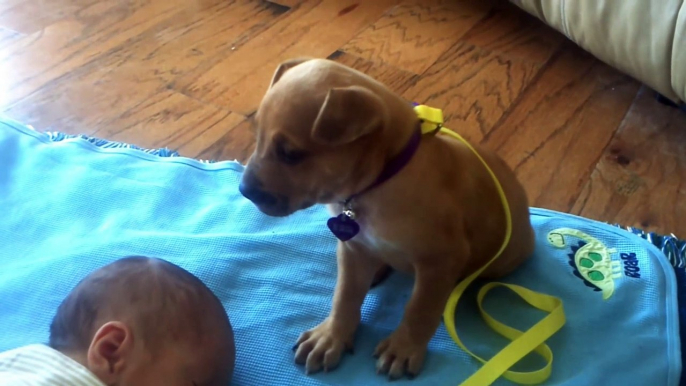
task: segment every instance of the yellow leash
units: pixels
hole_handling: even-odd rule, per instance
[[[489,386],[501,376],[517,384],[530,385],[542,383],[551,375],[553,356],[551,349],[545,344],[546,340],[562,328],[566,321],[561,300],[556,297],[532,291],[521,286],[495,282],[490,283],[481,288],[476,299],[480,312],[487,325],[496,332],[510,340],[509,344],[488,361],[468,350],[458,337],[455,327],[455,312],[457,304],[467,287],[502,254],[509,243],[512,231],[512,218],[507,198],[496,176],[476,150],[460,135],[442,126],[443,122],[442,111],[423,105],[417,105],[415,110],[422,123],[421,129],[423,134],[438,132],[454,137],[466,145],[479,159],[493,179],[505,212],[506,224],[506,233],[501,247],[492,259],[481,268],[459,283],[451,293],[446,305],[443,316],[445,325],[450,335],[460,348],[482,363],[482,367],[459,386]],[[525,332],[510,327],[496,320],[483,309],[482,302],[486,294],[492,289],[499,286],[508,288],[517,294],[530,305],[549,314]],[[545,359],[546,365],[539,370],[528,372],[517,372],[508,370],[528,354],[534,351]]]

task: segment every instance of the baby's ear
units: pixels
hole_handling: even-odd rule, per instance
[[[125,368],[130,357],[133,347],[133,336],[131,330],[122,322],[113,321],[105,324],[96,331],[87,354],[87,368],[105,384],[117,384]]]

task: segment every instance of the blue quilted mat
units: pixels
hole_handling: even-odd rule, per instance
[[[236,385],[386,385],[389,381],[375,374],[372,353],[374,346],[397,326],[411,290],[412,279],[397,273],[369,293],[364,305],[362,326],[356,339],[356,355],[346,356],[337,371],[309,376],[293,363],[292,345],[300,333],[320,322],[327,315],[336,275],[335,240],[325,226],[328,214],[318,206],[283,219],[263,216],[236,190],[243,168],[236,162],[207,163],[175,156],[174,152],[138,150],[134,147],[88,139],[40,133],[7,119],[0,122],[0,344],[0,351],[47,340],[48,326],[58,304],[84,275],[122,256],[136,254],[154,256],[170,260],[199,276],[222,300],[235,328],[237,351]],[[641,237],[613,226],[541,209],[532,209],[531,215],[539,236],[535,256],[506,280],[563,298],[568,324],[548,342],[556,358],[549,385],[677,385],[681,371],[681,359],[675,274],[664,254]],[[418,379],[394,382],[415,385],[457,385],[477,369],[479,365],[459,350],[441,326],[430,344],[425,366]],[[458,308],[458,329],[466,344],[481,355],[493,355],[505,342],[484,327],[475,310],[473,289]],[[542,316],[507,293],[495,291],[485,303],[491,314],[520,329],[527,328]],[[533,370],[542,364],[536,356],[518,363],[517,370]]]

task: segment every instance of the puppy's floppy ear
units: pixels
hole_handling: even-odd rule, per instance
[[[387,110],[381,98],[366,88],[358,86],[330,89],[314,123],[312,131],[312,138],[318,142],[334,146],[349,143],[381,127],[387,119]]]
[[[295,58],[287,60],[279,64],[273,75],[270,85],[270,88],[273,87],[276,82],[290,69],[296,66],[312,59],[308,57],[302,57],[300,58]]]

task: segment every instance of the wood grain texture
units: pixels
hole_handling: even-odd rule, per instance
[[[161,93],[166,93],[175,79],[189,71],[216,62],[221,55],[239,47],[251,38],[257,36],[283,13],[281,9],[260,1],[223,1],[205,2],[204,8],[170,13],[167,18],[161,18],[139,34],[133,36],[126,43],[98,55],[90,61],[50,80],[49,73],[43,80],[41,74],[31,80],[42,80],[47,84],[40,86],[36,83],[38,89],[6,109],[8,115],[33,125],[68,132],[79,131],[85,134],[113,125],[106,130],[113,130],[122,123],[116,118]],[[13,67],[21,57],[14,56],[8,61]],[[7,100],[5,106],[11,105]]]
[[[250,118],[245,120],[231,130],[227,132],[218,140],[199,153],[198,158],[205,160],[237,160],[240,162],[246,162],[254,150],[255,144],[254,128]]]
[[[664,234],[674,233],[681,238],[686,238],[686,114],[672,108],[661,105],[656,102],[651,91],[644,88],[595,167],[580,196],[572,209],[573,213],[603,221],[618,223]]]
[[[4,48],[0,56],[0,64],[9,69],[11,78],[9,89],[12,101],[19,100],[52,81],[108,53],[167,18],[180,0],[160,2],[133,2],[129,4],[115,0],[99,2],[83,10],[73,17],[53,24],[38,32],[27,36]]]
[[[227,51],[235,50],[250,38],[255,37],[283,12],[281,8],[262,1],[236,1],[210,0],[199,3],[189,3],[182,0],[163,1],[147,1],[137,0],[126,4],[116,0],[104,0],[90,7],[83,9],[72,17],[51,25],[39,32],[29,35],[6,47],[0,53],[0,64],[10,68],[11,74],[10,92],[14,101],[19,100],[52,81],[99,59],[113,56],[133,62],[140,71],[152,71],[164,81],[168,83],[185,72],[203,65],[208,67]]]
[[[541,37],[543,32],[550,33],[543,24],[516,15],[496,12],[475,26],[475,29],[485,28],[491,31],[488,39],[479,33],[469,34],[443,54],[404,95],[409,100],[434,106],[440,106],[443,110],[447,126],[460,132],[469,140],[479,142],[512,106],[529,85],[547,61],[558,48],[561,36],[554,34],[557,43],[551,44],[550,37]],[[536,56],[528,57],[525,52],[531,50],[531,46],[537,46],[541,52]],[[506,22],[493,23],[494,17]]]
[[[177,150],[184,156],[194,157],[229,130],[242,121],[244,117],[197,101],[166,88],[153,73],[139,71],[125,62],[107,64],[104,69],[89,69],[79,76],[76,82],[59,82],[41,92],[35,94],[6,111],[7,115],[43,130],[49,129],[74,134],[86,134],[114,140],[133,143],[146,148],[167,147]]]
[[[28,34],[38,31],[54,23],[70,16],[82,9],[98,2],[98,0],[63,0],[59,1],[43,0],[0,0],[0,27],[7,28],[21,33]]]
[[[398,5],[343,46],[342,50],[371,61],[389,64],[416,74],[422,74],[447,50],[487,14],[489,7],[473,1],[458,1],[450,2],[431,0]]]
[[[181,9],[120,46],[113,54],[140,70],[152,73],[166,83],[172,83],[179,77],[194,71],[204,71],[230,53],[241,48],[249,40],[257,37],[285,12],[286,8],[262,1],[250,0],[213,0],[204,2],[202,7],[191,9]]]
[[[219,140],[225,133],[244,121],[244,117],[224,110],[195,101],[184,95],[171,91],[158,93],[117,117],[117,125],[106,125],[92,133],[99,137],[110,138],[117,141],[142,143],[144,147],[151,148],[168,147],[177,151],[182,155],[188,157],[197,157],[208,147]]]
[[[118,126],[117,117],[157,94],[165,91],[164,84],[153,74],[138,71],[134,66],[128,66],[126,61],[112,57],[105,61],[99,61],[97,65],[80,68],[53,82],[8,108],[4,109],[6,114],[15,119],[42,129],[47,129],[75,134],[81,133],[90,135],[108,125]]]
[[[566,50],[547,67],[508,114],[484,139],[485,144],[498,152],[515,171],[524,184],[529,196],[531,205],[567,212],[571,209],[600,155],[628,110],[638,89],[638,83],[612,69],[589,55],[571,49]]]
[[[486,51],[494,52],[509,58],[522,60],[533,63],[544,64],[550,59],[552,53],[557,51],[566,39],[563,35],[550,28],[533,16],[518,9],[509,2],[493,8],[475,27],[469,30],[463,40],[467,43]],[[568,44],[567,49],[576,51],[578,48]]]
[[[362,72],[372,77],[385,85],[395,92],[401,94],[405,92],[419,77],[416,75],[389,65],[368,60],[340,51],[339,50],[328,58]]]
[[[332,0],[306,2],[296,9],[290,11],[257,39],[252,39],[239,49],[228,55],[220,62],[210,68],[181,78],[176,85],[176,89],[199,100],[221,106],[233,111],[248,115],[254,112],[267,87],[270,79],[278,64],[287,59],[301,56],[326,57],[335,51],[352,37],[359,30],[378,18],[396,0],[385,0],[362,2]]]

